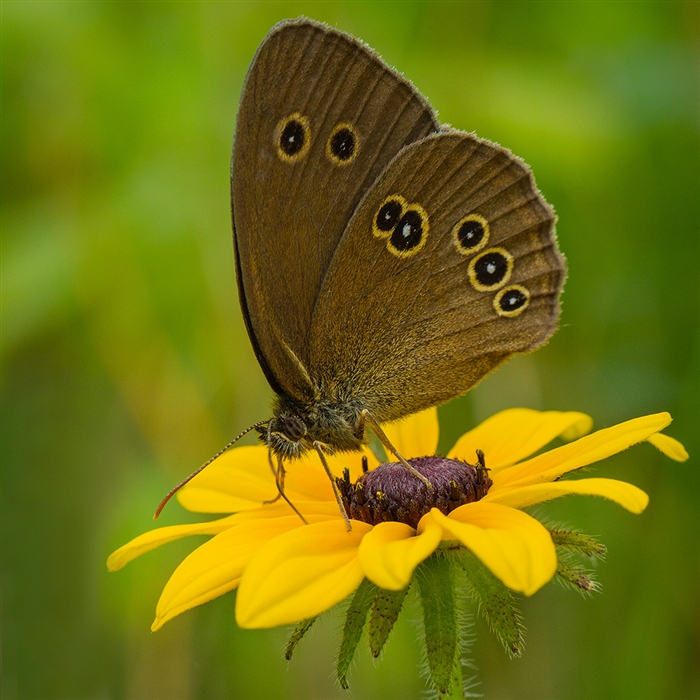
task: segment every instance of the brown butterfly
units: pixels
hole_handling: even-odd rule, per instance
[[[554,233],[555,215],[537,189],[530,169],[502,146],[440,124],[425,97],[367,46],[345,33],[306,18],[279,22],[261,43],[249,70],[238,111],[231,174],[234,241],[240,301],[247,329],[259,363],[276,396],[273,419],[254,426],[279,461],[274,470],[283,496],[283,462],[315,449],[336,486],[323,453],[358,450],[367,442],[367,425],[408,469],[429,485],[394,449],[379,426],[462,394],[515,353],[531,351],[545,343],[557,328],[565,267]]]

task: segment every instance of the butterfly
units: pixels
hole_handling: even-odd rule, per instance
[[[273,418],[253,426],[276,459],[275,475],[283,496],[284,463],[314,450],[320,457],[342,504],[324,454],[363,449],[370,427],[403,465],[430,486],[393,447],[380,425],[461,395],[514,354],[531,351],[546,342],[557,328],[566,266],[555,239],[555,215],[538,190],[529,168],[506,148],[442,124],[425,98],[363,42],[323,24],[305,18],[283,21],[271,29],[259,47],[248,72],[238,109],[231,169],[231,187],[235,258],[241,309],[256,357],[275,395]]]

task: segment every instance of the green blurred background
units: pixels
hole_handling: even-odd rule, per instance
[[[426,94],[446,122],[503,144],[531,163],[542,191],[557,209],[559,241],[570,262],[561,329],[545,349],[513,361],[466,396],[441,409],[443,450],[463,431],[498,409],[514,405],[588,411],[600,427],[643,414],[669,409],[676,420],[668,431],[700,455],[700,291],[699,3],[695,2],[286,2],[2,2],[2,335],[3,357],[2,489],[3,699],[28,699],[420,698],[423,685],[411,613],[400,623],[379,666],[363,651],[351,675],[352,697],[335,688],[331,672],[340,619],[329,615],[306,639],[289,667],[280,657],[286,631],[242,632],[234,626],[234,593],[185,614],[154,635],[149,630],[160,589],[194,541],[179,542],[149,554],[116,574],[106,573],[108,552],[153,525],[150,515],[165,492],[245,426],[268,416],[271,393],[249,347],[238,308],[229,218],[229,156],[243,76],[259,42],[278,19],[305,14],[364,38]],[[528,629],[526,654],[511,662],[479,621],[474,655],[483,692],[489,699],[692,698],[700,696],[699,516],[700,480],[694,460],[678,466],[645,444],[608,461],[597,473],[630,480],[651,493],[650,507],[639,517],[597,499],[569,498],[542,508],[548,516],[600,536],[609,546],[609,560],[597,568],[604,592],[588,601],[553,584],[523,603]],[[174,503],[163,513],[164,524],[193,519]]]

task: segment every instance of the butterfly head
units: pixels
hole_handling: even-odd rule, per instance
[[[367,440],[364,434],[361,405],[343,400],[326,401],[303,404],[278,395],[272,418],[259,429],[260,439],[274,454],[285,462],[302,456],[309,451],[321,448],[327,455],[339,452],[360,450]]]
[[[274,454],[286,459],[299,457],[310,448],[307,425],[301,417],[293,413],[289,413],[282,415],[277,415],[271,419],[266,427],[259,431],[261,441],[268,445]]]

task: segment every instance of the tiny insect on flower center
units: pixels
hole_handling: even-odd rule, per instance
[[[433,456],[410,459],[409,464],[432,483],[433,489],[428,489],[400,463],[386,463],[362,475],[355,483],[351,484],[348,469],[337,482],[348,517],[374,525],[387,521],[403,522],[415,528],[422,517],[434,507],[446,515],[459,506],[479,500],[485,496],[492,484],[483,460],[483,453],[479,452],[477,465],[471,465],[462,461]]]

